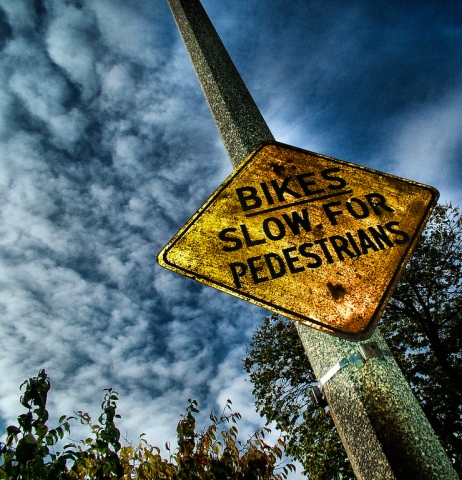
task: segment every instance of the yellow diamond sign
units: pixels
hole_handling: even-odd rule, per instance
[[[367,339],[372,333],[438,197],[438,193],[434,188],[339,160],[275,142],[263,144],[252,153],[215,192],[158,255],[160,265],[228,293],[314,327],[351,340]]]

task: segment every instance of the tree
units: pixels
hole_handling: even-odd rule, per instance
[[[462,294],[462,217],[458,208],[446,205],[436,207],[429,223],[384,314],[381,329],[414,393],[420,402],[426,415],[460,475],[462,471],[462,324],[461,320]]]
[[[412,389],[458,473],[462,475],[462,325],[460,312],[462,305],[462,217],[458,208],[449,204],[436,207],[416,249],[383,315],[380,328]],[[354,478],[340,440],[328,411],[318,406],[309,394],[311,384],[316,381],[292,321],[277,316],[267,318],[255,331],[244,362],[244,368],[250,375],[258,411],[270,422],[275,421],[278,427],[288,435],[286,453],[302,463],[310,479],[321,479]]]
[[[264,441],[265,434],[270,430],[266,428],[261,429],[245,442],[238,441],[237,423],[241,417],[239,413],[231,411],[231,403],[229,399],[220,417],[210,413],[211,425],[197,433],[195,414],[199,413],[197,401],[189,399],[189,404],[177,427],[178,447],[172,452],[167,444],[170,455],[167,459],[162,457],[160,449],[149,444],[142,433],[138,446],[122,445],[120,441],[120,433],[114,421],[121,416],[116,413],[118,393],[107,388],[101,407],[102,411],[97,424],[92,424],[91,416],[80,411],[73,417],[62,416],[57,427],[50,429],[47,425],[49,415],[46,409],[47,398],[51,383],[45,371],[41,370],[37,376],[26,381],[21,385],[26,388],[20,402],[28,411],[18,417],[19,426],[7,427],[6,443],[0,443],[0,479],[11,480],[59,480],[64,479],[93,480],[128,479],[151,480],[282,480],[287,478],[289,471],[296,470],[292,464],[278,464],[282,457],[283,438],[279,439],[279,445],[271,446]],[[70,432],[70,422],[77,419],[90,428],[90,437],[78,443],[64,445],[61,452],[55,452],[59,441],[64,439],[65,434]]]

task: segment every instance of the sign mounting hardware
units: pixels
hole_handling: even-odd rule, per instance
[[[198,281],[316,328],[350,340],[362,340],[370,337],[414,248],[439,195],[434,188],[364,167],[276,142],[265,142],[252,152],[216,191],[159,254],[158,261],[160,265]]]

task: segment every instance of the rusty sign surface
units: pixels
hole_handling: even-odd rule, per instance
[[[319,329],[353,340],[368,338],[372,333],[438,197],[438,193],[434,188],[350,163],[271,141],[258,147],[215,192],[159,254],[158,259],[160,265],[228,293]]]

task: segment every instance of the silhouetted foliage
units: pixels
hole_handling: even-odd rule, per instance
[[[142,433],[137,447],[120,444],[120,432],[114,422],[121,416],[116,413],[118,393],[108,388],[101,406],[102,411],[97,424],[93,424],[90,416],[80,411],[74,417],[62,416],[57,427],[51,429],[47,426],[48,416],[46,405],[50,381],[45,371],[41,370],[38,375],[23,383],[24,393],[21,397],[21,403],[29,412],[18,417],[18,426],[7,427],[6,443],[0,444],[0,479],[13,480],[47,480],[70,479],[89,480],[131,479],[148,480],[153,479],[178,480],[282,480],[287,478],[289,472],[296,470],[292,464],[280,462],[285,441],[279,438],[279,445],[271,446],[263,440],[269,431],[266,427],[259,430],[245,442],[238,441],[237,423],[241,417],[239,413],[231,411],[230,399],[220,416],[210,415],[211,425],[197,433],[195,414],[199,413],[197,401],[190,399],[186,412],[177,425],[178,447],[173,451],[166,445],[170,455],[167,459],[162,457],[160,449],[149,444]],[[90,437],[76,444],[72,443],[63,445],[61,453],[54,451],[66,433],[70,433],[70,421],[78,419],[91,430]]]

